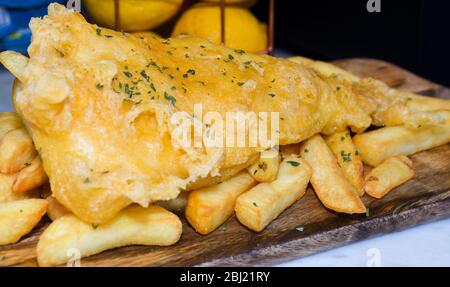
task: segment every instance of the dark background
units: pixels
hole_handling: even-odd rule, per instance
[[[366,8],[367,0],[276,0],[275,27],[275,47],[287,49],[292,52],[322,60],[329,60],[356,57],[367,57],[381,59],[394,63],[435,82],[450,86],[450,0],[381,0],[381,13],[369,13]],[[268,14],[268,0],[260,0],[251,10],[263,21],[267,22]]]

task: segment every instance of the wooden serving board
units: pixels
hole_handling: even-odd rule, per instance
[[[108,251],[81,260],[81,266],[249,266],[269,265],[309,255],[321,251],[353,242],[450,216],[450,144],[443,146],[412,156],[416,173],[415,178],[396,189],[381,200],[375,200],[365,195],[363,200],[370,209],[370,216],[358,215],[353,216],[336,213],[326,209],[318,200],[313,191],[309,189],[304,197],[284,212],[261,233],[252,232],[241,225],[233,216],[224,225],[211,234],[204,236],[196,234],[183,218],[183,234],[181,240],[175,246],[163,247],[131,246]],[[361,76],[370,76],[384,81],[392,87],[420,93],[431,96],[450,98],[450,90],[420,78],[396,66],[380,61],[368,59],[348,59],[335,62],[340,66]],[[39,236],[49,223],[45,221],[17,244],[0,247],[0,266],[37,266],[35,249]]]

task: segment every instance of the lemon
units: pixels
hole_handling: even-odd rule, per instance
[[[257,1],[258,0],[225,0],[225,3],[228,4],[232,4],[241,5],[245,7],[250,7],[254,5]],[[220,3],[220,0],[202,0],[206,2],[211,2]]]
[[[266,25],[259,22],[253,14],[248,10],[244,8],[235,6],[227,6],[225,9],[225,45],[234,49],[240,49],[251,52],[260,52],[265,50],[267,45]],[[211,42],[217,44],[221,44],[221,34],[220,7],[217,5],[193,5],[195,6],[187,10],[180,18],[176,24],[172,34],[173,37],[183,34],[186,34],[207,39]]]
[[[121,28],[125,31],[142,31],[151,29],[158,26],[173,17],[178,11],[182,3],[182,0],[120,0],[120,10]],[[101,26],[110,28],[114,28],[115,24],[115,19],[114,0],[84,0],[84,5],[95,22]]]

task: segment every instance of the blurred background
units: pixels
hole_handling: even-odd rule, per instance
[[[363,57],[382,59],[396,64],[440,84],[450,86],[450,0],[379,0],[381,12],[370,13],[367,9],[368,0],[275,0],[275,56],[301,55],[327,61],[344,58]],[[148,36],[156,35],[166,37],[188,34],[206,38],[215,43],[221,43],[220,0],[197,1],[189,0],[120,0],[119,23],[116,23],[114,0],[80,0],[81,10],[90,21],[99,25]],[[225,44],[235,49],[240,49],[252,52],[261,52],[267,49],[268,43],[269,0],[226,0],[225,15]],[[63,0],[0,0],[0,50],[12,49],[25,53],[31,36],[27,26],[30,18],[45,15],[48,3],[53,2],[68,3]]]

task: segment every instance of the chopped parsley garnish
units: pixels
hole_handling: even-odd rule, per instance
[[[152,90],[156,92],[156,89],[153,83],[150,83],[150,87]]]
[[[365,217],[369,217],[370,215],[370,208],[367,208],[366,211],[365,215],[367,216]]]
[[[106,38],[112,38],[114,36],[110,35],[105,35]]]
[[[238,82],[237,85],[242,86],[246,83],[243,82]]]
[[[258,164],[258,168],[264,171],[267,169],[267,163],[263,162],[264,163]]]
[[[157,65],[155,61],[154,60],[150,60],[150,61],[147,65],[147,67],[152,66],[156,66],[157,68]]]
[[[175,91],[176,89],[175,85],[174,87],[173,85],[171,88],[172,91]]]
[[[268,95],[273,98],[276,96],[274,93],[269,93]]]
[[[345,153],[342,149],[341,154],[342,157],[344,162],[349,162],[353,161],[351,159],[351,153]]]
[[[345,137],[343,135],[341,138],[341,141],[344,141],[345,139]]]
[[[168,74],[168,75],[170,79],[174,79],[174,75],[172,74]]]
[[[149,81],[149,77],[146,72],[147,71],[143,70],[140,72],[140,74],[145,80]]]
[[[170,101],[172,105],[175,105],[176,103],[176,98],[170,95],[166,92],[164,92],[164,98],[169,101]]]
[[[125,73],[123,74],[129,78],[131,78],[133,76],[131,72],[127,71],[122,72]]]
[[[94,230],[98,228],[99,225],[97,224],[92,224],[92,227]]]
[[[183,73],[183,78],[188,78],[189,74],[194,75],[195,75],[196,72],[194,71],[196,70],[190,69],[184,74]]]
[[[355,156],[359,156],[360,154],[359,150],[357,149],[356,148],[355,155]]]
[[[304,149],[304,153],[308,153],[310,151],[308,149]]]
[[[253,202],[253,204],[255,207],[259,207],[258,206],[256,202]]]
[[[132,89],[134,88],[130,88],[128,83],[126,83],[125,86],[125,93],[129,95],[130,99],[133,95],[133,93]]]
[[[85,178],[83,182],[86,184],[90,183],[91,181],[89,177],[88,177],[86,178]]]
[[[205,49],[203,48],[207,48],[203,45],[200,45],[200,48]]]
[[[100,28],[97,28],[96,30],[96,34],[100,36],[102,31]]]
[[[288,161],[286,162],[290,164],[294,167],[297,167],[301,164],[299,162],[293,161]]]
[[[98,90],[102,90],[104,86],[103,84],[98,83],[97,82],[96,87]]]
[[[59,49],[55,49],[59,56],[63,58],[64,58],[65,54],[61,51]]]
[[[236,50],[235,51],[235,52],[242,55],[243,54],[245,54],[245,51],[240,49]]]
[[[229,60],[233,60],[234,59],[233,55],[229,54],[228,53],[228,58]]]

